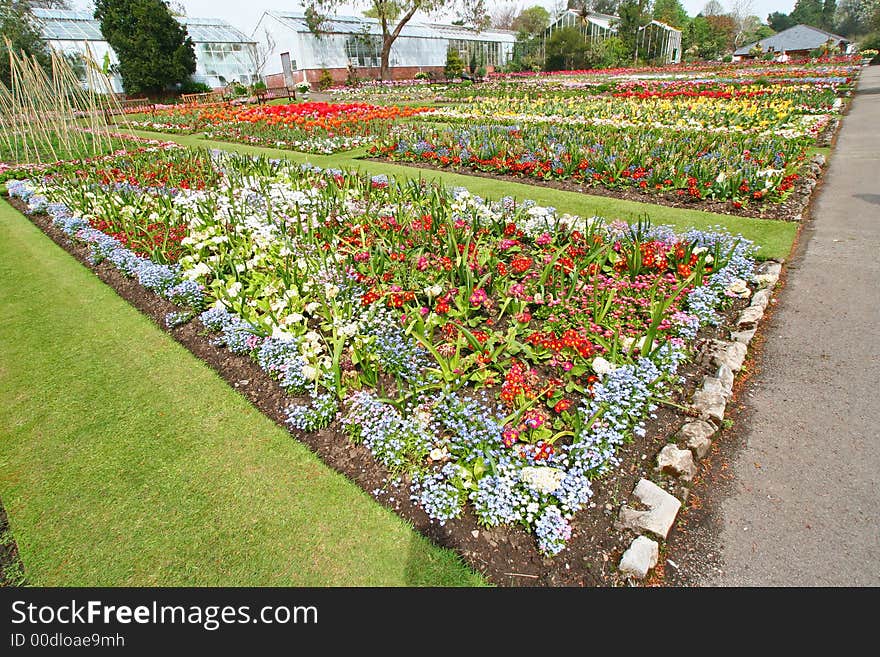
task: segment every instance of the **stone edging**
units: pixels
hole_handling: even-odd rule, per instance
[[[691,403],[693,418],[684,424],[657,456],[656,472],[673,477],[681,485],[680,500],[650,480],[642,478],[633,491],[633,495],[644,510],[631,507],[624,503],[620,509],[616,527],[635,530],[639,535],[632,541],[619,562],[618,571],[632,581],[644,579],[659,560],[659,540],[665,540],[688,493],[687,485],[697,473],[699,460],[706,456],[712,444],[712,439],[723,424],[725,409],[733,393],[735,374],[741,370],[747,353],[747,347],[757,331],[757,325],[763,317],[782,270],[782,262],[768,261],[756,267],[755,279],[758,288],[751,296],[751,304],[739,314],[730,341],[711,340],[702,350],[698,360],[716,367],[714,375],[706,375],[700,388],[694,393]]]

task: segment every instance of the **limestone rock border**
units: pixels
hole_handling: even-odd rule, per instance
[[[748,346],[756,333],[758,324],[771,300],[782,271],[783,261],[767,261],[757,266],[754,277],[758,289],[751,295],[751,304],[740,313],[731,332],[729,341],[711,340],[701,352],[699,360],[715,367],[714,373],[704,376],[701,386],[693,394],[691,405],[693,418],[684,424],[673,437],[673,441],[662,448],[656,459],[658,473],[671,477],[683,486],[681,498],[686,499],[687,485],[697,473],[699,461],[707,455],[712,445],[712,439],[722,426],[726,407],[733,393],[735,375],[743,368]],[[618,570],[632,582],[643,580],[658,561],[659,540],[665,540],[677,517],[682,501],[648,479],[640,479],[632,494],[646,510],[641,510],[622,504],[616,526],[633,530],[637,533],[620,560]]]

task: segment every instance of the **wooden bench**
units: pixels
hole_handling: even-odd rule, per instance
[[[261,103],[268,100],[285,97],[290,101],[296,100],[296,93],[295,88],[283,85],[277,86],[267,87],[264,93],[258,95],[258,99]]]
[[[181,100],[187,104],[194,104],[215,103],[224,101],[224,96],[222,92],[216,91],[199,93],[189,94],[181,94]]]

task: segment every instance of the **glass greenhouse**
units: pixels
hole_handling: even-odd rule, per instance
[[[653,20],[638,31],[637,42],[640,56],[649,59],[654,59],[666,64],[680,62],[682,32],[657,20]],[[566,10],[547,28],[546,37],[548,38],[557,30],[570,27],[578,28],[590,42],[602,41],[616,34],[617,30],[615,24],[618,19],[614,16],[592,12],[582,13],[576,10]]]
[[[187,32],[194,42],[197,65],[193,80],[204,83],[214,88],[222,87],[234,80],[245,83],[252,83],[257,67],[257,57],[256,44],[243,33],[224,21],[217,19],[178,17],[179,21],[187,27]],[[89,12],[33,8],[33,14],[39,21],[43,37],[54,50],[64,53],[75,53],[90,57],[100,66],[108,66],[111,73],[118,60],[113,50],[103,38],[99,24]],[[123,92],[121,76],[112,72],[110,78],[114,91]]]
[[[302,12],[264,12],[255,30],[254,35],[267,35],[271,51],[266,72],[271,77],[280,76],[282,70],[281,55],[288,52],[294,70],[299,70],[298,79],[314,79],[319,71],[326,68],[337,80],[344,79],[349,67],[371,70],[358,73],[377,76],[381,61],[382,31],[378,19],[350,16],[335,16],[324,22],[322,35],[316,35],[310,30]],[[445,65],[449,46],[459,49],[467,62],[472,51],[485,67],[498,67],[510,61],[516,36],[513,32],[493,31],[478,32],[463,27],[410,21],[404,27],[392,46],[389,61],[394,78],[410,78],[419,71],[441,71]]]

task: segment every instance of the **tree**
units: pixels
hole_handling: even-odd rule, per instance
[[[706,17],[713,16],[719,16],[724,14],[724,8],[718,0],[709,0],[704,6],[703,10],[701,12],[702,15]]]
[[[541,33],[547,28],[550,23],[550,14],[543,6],[535,5],[521,11],[514,21],[513,25],[513,29],[519,32],[523,32],[531,36],[535,36]]]
[[[779,12],[775,12],[768,14],[767,23],[776,33],[793,27],[796,23],[789,15]]]
[[[447,51],[447,58],[444,73],[447,80],[451,80],[462,76],[464,65],[459,52],[456,48],[449,47]]]
[[[652,19],[648,13],[649,0],[622,0],[618,6],[617,34],[626,49],[627,56],[636,59],[638,54],[637,49],[640,30]]]
[[[687,24],[689,19],[686,11],[679,0],[655,0],[653,11],[653,18],[659,21],[678,29],[683,29]]]
[[[417,12],[431,13],[443,8],[448,9],[461,8],[464,16],[471,17],[487,17],[486,0],[454,0],[450,1],[440,0],[361,0],[356,4],[367,4],[370,15],[379,21],[382,33],[380,76],[384,81],[391,78],[390,61],[391,48],[405,26]],[[342,5],[351,3],[344,0],[306,0],[306,21],[312,33],[318,35],[323,33],[328,14]]]
[[[723,16],[715,15],[705,16],[701,14],[691,20],[683,33],[682,42],[682,49],[689,59],[716,60],[724,53],[729,50],[732,42],[732,35],[733,23],[729,16]]]
[[[167,5],[161,0],[96,0],[95,17],[100,22],[102,35],[116,53],[119,61],[119,70],[125,91],[130,94],[143,93],[149,95],[159,95],[173,85],[185,82],[196,69],[196,60],[193,43],[186,30],[171,14]]]
[[[594,12],[609,15],[615,15],[621,0],[567,0],[567,8],[579,11],[582,15],[588,12]]]
[[[35,59],[48,73],[51,66],[51,60],[49,50],[31,13],[28,2],[21,0],[0,0],[0,35],[9,40],[13,52],[19,55],[26,55]],[[11,87],[11,74],[9,58],[9,53],[4,40],[0,37],[0,79],[6,87]]]
[[[505,30],[514,30],[514,22],[518,15],[517,4],[504,4],[496,6],[492,15],[491,26],[496,29]]]
[[[880,29],[880,0],[840,0],[836,17],[838,33],[851,37],[864,35],[875,29]],[[875,16],[878,20],[876,24],[872,25],[872,20]]]
[[[250,57],[253,71],[252,76],[254,83],[262,81],[262,75],[268,60],[272,55],[277,43],[267,28],[264,32],[265,40],[257,43],[255,48],[250,51]]]
[[[818,27],[822,27],[822,16],[823,4],[822,0],[797,0],[797,1],[790,15],[795,24],[803,24]]]
[[[824,0],[822,8],[822,29],[829,31],[833,31],[835,27],[835,18],[837,11],[837,4],[836,0]]]
[[[555,31],[547,41],[546,48],[545,70],[549,71],[568,70],[577,70],[586,68],[587,62],[588,47],[583,35],[576,27],[566,27]]]

